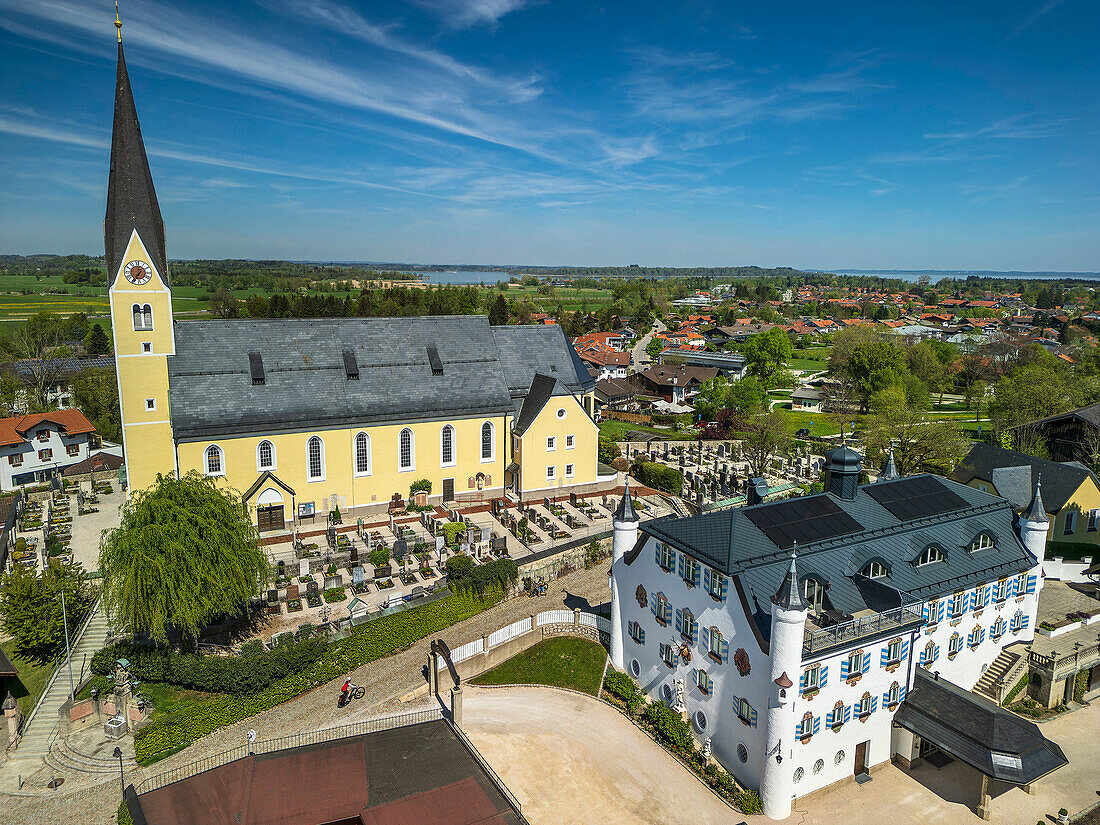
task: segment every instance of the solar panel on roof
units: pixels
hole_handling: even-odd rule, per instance
[[[744,512],[745,516],[778,547],[785,549],[797,544],[808,544],[864,530],[862,525],[846,512],[829,496],[823,494],[776,503],[756,508],[747,508]]]
[[[940,514],[966,508],[967,504],[961,497],[933,476],[917,476],[865,487],[864,491],[889,512],[901,521],[907,521]]]

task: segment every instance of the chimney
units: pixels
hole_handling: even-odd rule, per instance
[[[763,503],[769,491],[768,485],[765,479],[759,477],[748,480],[746,488],[747,506],[754,506]]]

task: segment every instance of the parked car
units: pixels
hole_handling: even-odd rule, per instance
[[[810,437],[810,429],[803,427],[796,430],[795,434],[795,438],[805,439]]]

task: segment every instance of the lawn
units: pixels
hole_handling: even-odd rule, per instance
[[[775,405],[777,409],[782,410],[794,430],[805,428],[809,429],[811,436],[828,436],[840,434],[840,427],[826,413],[819,412],[791,411],[789,403]]]
[[[476,685],[537,684],[568,688],[592,695],[597,695],[607,656],[606,650],[601,644],[583,639],[571,637],[558,637],[545,640],[469,681]]]
[[[625,441],[625,432],[632,431],[649,433],[656,435],[665,440],[671,440],[694,441],[696,437],[693,430],[683,431],[672,429],[660,429],[645,425],[613,420],[604,420],[599,423],[600,437],[617,441]]]
[[[0,645],[7,656],[18,671],[18,676],[11,680],[4,680],[3,689],[5,697],[9,690],[17,701],[25,717],[30,714],[39,698],[44,691],[52,673],[51,664],[40,665],[21,657],[15,652],[17,646],[15,640],[7,640]]]

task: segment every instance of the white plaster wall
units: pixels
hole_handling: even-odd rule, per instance
[[[1044,560],[1043,569],[1047,578],[1067,582],[1085,583],[1091,580],[1084,575],[1084,570],[1091,566],[1094,556],[1087,556],[1078,561],[1066,561],[1060,557]]]

